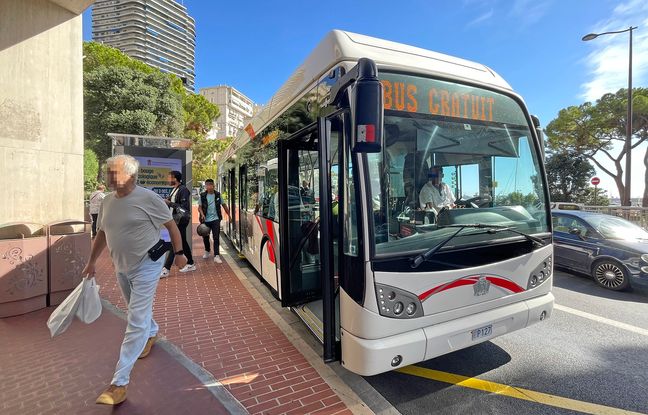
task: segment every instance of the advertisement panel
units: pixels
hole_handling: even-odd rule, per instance
[[[182,161],[178,159],[148,157],[135,157],[140,164],[138,183],[141,186],[152,190],[157,193],[162,197],[165,198],[170,194],[172,187],[168,185],[167,178],[169,172],[174,170],[178,171],[182,171]]]
[[[138,179],[138,185],[149,189],[157,193],[160,197],[165,198],[170,194],[172,188],[168,183],[168,175],[170,171],[182,171],[182,160],[178,159],[150,157],[145,157],[137,156],[136,158],[140,165]],[[167,229],[163,228],[161,232],[161,238],[167,241],[171,241]]]

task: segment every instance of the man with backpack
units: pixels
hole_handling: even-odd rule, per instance
[[[200,194],[200,200],[199,209],[200,221],[209,227],[213,236],[214,244],[214,262],[219,263],[223,263],[219,253],[219,246],[220,224],[223,216],[222,213],[221,194],[215,188],[213,179],[207,179],[205,182],[206,191]],[[210,238],[208,233],[203,239],[205,248],[205,252],[202,257],[205,259],[210,257]]]

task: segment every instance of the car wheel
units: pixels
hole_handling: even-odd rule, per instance
[[[616,291],[620,291],[629,287],[629,279],[626,271],[619,263],[609,260],[604,260],[595,263],[592,274],[596,283],[600,286],[604,288]]]

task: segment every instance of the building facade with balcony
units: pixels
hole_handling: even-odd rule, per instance
[[[202,88],[199,93],[212,103],[218,106],[220,110],[220,115],[215,121],[213,127],[208,136],[209,138],[218,139],[237,136],[244,128],[248,119],[252,117],[255,113],[255,109],[260,108],[252,100],[239,91],[230,86],[224,85]]]
[[[92,12],[92,28],[93,40],[119,49],[130,56],[165,72],[173,73],[181,79],[188,90],[193,92],[195,81],[195,21],[188,13],[187,8],[173,0],[96,0]]]

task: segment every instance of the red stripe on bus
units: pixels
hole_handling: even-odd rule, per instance
[[[421,300],[419,301],[424,301],[432,295],[457,287],[469,285],[473,285],[479,281],[480,276],[470,276],[448,283],[442,284],[424,292],[417,297]],[[503,278],[492,276],[487,276],[486,279],[493,284],[500,287],[508,290],[514,293],[519,293],[526,290],[514,282]]]
[[[515,293],[524,292],[526,290],[514,282],[506,279],[492,276],[489,276],[485,278],[492,283],[498,286],[506,289]]]
[[[274,233],[273,222],[268,219],[266,220],[267,232],[270,240],[269,259],[272,263],[276,263],[274,248],[275,248],[275,237]]]
[[[267,222],[269,240],[268,243],[269,247],[268,248],[268,258],[272,263],[276,263],[274,249],[274,235],[272,223],[269,219]],[[261,230],[264,235],[266,233],[259,217],[255,215],[255,218]]]
[[[477,281],[469,278],[463,278],[465,279],[460,279],[452,282],[448,284],[448,283],[437,286],[419,295],[419,300],[423,301],[432,295],[436,294],[443,291],[462,286],[468,285],[472,285]]]

